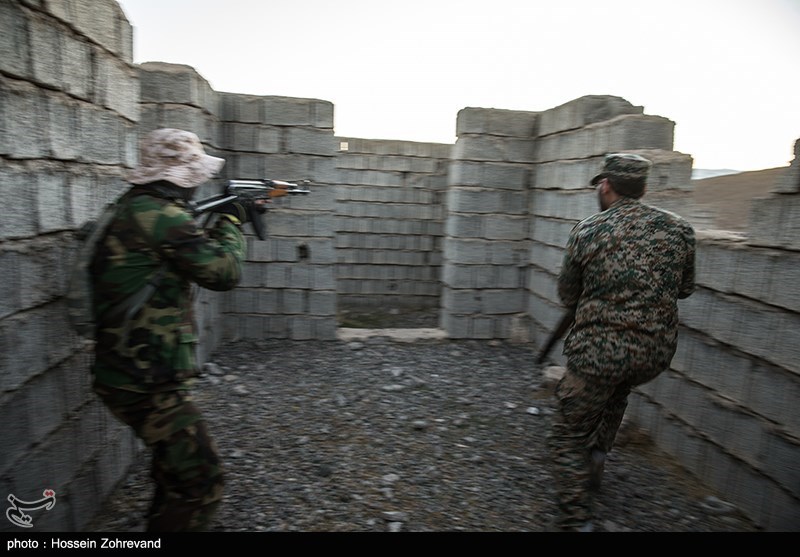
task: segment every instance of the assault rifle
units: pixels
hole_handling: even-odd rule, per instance
[[[570,309],[565,314],[541,351],[537,359],[537,365],[541,365],[544,361],[556,342],[563,336],[573,323],[575,318],[575,309]]]
[[[288,195],[307,194],[311,193],[308,188],[309,180],[302,180],[298,183],[278,180],[265,179],[261,180],[230,180],[222,193],[191,203],[191,207],[196,217],[232,202],[239,200],[246,201],[245,205],[249,213],[249,219],[258,238],[262,240],[266,240],[266,227],[261,216],[263,212],[256,209],[256,201],[262,201],[266,203],[271,203],[272,199]],[[209,214],[208,219],[213,215]]]

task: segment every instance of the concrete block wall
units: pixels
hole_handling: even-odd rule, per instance
[[[751,210],[747,235],[698,229],[697,274],[698,291],[680,304],[682,326],[678,350],[669,371],[633,394],[628,414],[647,429],[658,444],[682,463],[687,469],[755,519],[766,529],[776,531],[800,531],[800,474],[796,464],[800,458],[800,422],[796,408],[800,395],[800,303],[797,285],[800,280],[800,246],[797,241],[800,218],[800,168],[799,141],[795,144],[795,157],[787,172],[768,197],[757,200]]]
[[[285,97],[244,95],[214,91],[205,79],[189,66],[163,63],[140,64],[142,109],[141,134],[164,126],[191,130],[200,137],[209,153],[227,160],[218,178],[198,189],[196,200],[222,192],[229,179],[311,180],[313,194],[275,199],[264,218],[268,239],[259,240],[249,224],[246,228],[248,252],[243,278],[236,290],[220,293],[198,288],[196,313],[200,332],[198,357],[203,362],[221,340],[254,338],[335,339],[336,302],[333,247],[334,231],[333,206],[335,198],[330,180],[334,170],[333,105],[326,101]]]
[[[335,168],[336,146],[333,128],[333,104],[324,100],[271,96],[256,96],[220,93],[221,155],[227,160],[225,174],[227,179],[273,179],[291,181],[310,180],[311,194],[275,198],[264,218],[268,238],[262,242],[253,234],[248,235],[248,258],[242,280],[236,289],[225,294],[223,321],[224,339],[286,338],[296,340],[331,340],[336,338],[336,317],[337,303],[335,269]]]
[[[450,338],[510,338],[526,319],[527,308],[525,290],[528,273],[530,220],[527,200],[532,166],[535,160],[537,113],[531,112],[478,108],[465,108],[458,112],[456,129],[458,138],[452,152],[448,177],[445,236],[443,248],[442,297],[440,324]]]
[[[339,183],[336,187],[336,285],[339,309],[372,307],[413,309],[439,307],[441,296],[440,278],[444,224],[444,199],[451,145],[444,144],[337,137],[338,150],[336,161]]]
[[[0,275],[4,284],[0,305],[0,417],[5,425],[0,461],[0,487],[4,501],[9,494],[28,501],[40,499],[45,488],[55,489],[57,503],[50,511],[34,514],[35,530],[77,530],[97,511],[97,505],[124,473],[138,445],[130,431],[119,426],[91,392],[89,368],[92,353],[69,328],[63,298],[67,285],[67,270],[75,249],[73,232],[125,189],[121,173],[135,161],[139,94],[139,79],[132,65],[132,30],[116,2],[109,0],[34,1],[2,0],[0,4],[0,207]],[[2,519],[0,530],[20,533],[20,529]]]

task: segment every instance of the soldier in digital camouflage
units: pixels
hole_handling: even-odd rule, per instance
[[[578,223],[570,232],[558,281],[558,292],[563,305],[574,314],[574,321],[564,341],[564,354],[567,359],[566,371],[555,390],[557,406],[548,436],[557,495],[558,515],[552,529],[558,531],[593,531],[592,500],[600,486],[607,453],[611,450],[625,411],[631,389],[652,380],[669,367],[677,346],[678,324],[678,300],[689,296],[695,288],[695,237],[693,228],[679,215],[646,205],[640,199],[644,194],[652,162],[635,154],[610,154],[605,157],[603,170],[590,181],[597,191],[600,212]]]
[[[234,288],[240,279],[246,246],[240,227],[247,220],[248,210],[238,202],[220,207],[214,225],[206,230],[198,225],[188,205],[197,187],[211,178],[222,168],[225,160],[207,155],[197,135],[177,129],[156,129],[141,141],[140,164],[126,176],[132,186],[119,200],[117,212],[92,261],[94,308],[97,324],[92,387],[115,416],[131,427],[152,451],[152,475],[157,489],[148,517],[148,531],[181,531],[205,529],[222,496],[223,478],[220,458],[200,411],[192,401],[190,390],[192,377],[196,374],[195,347],[197,342],[192,307],[192,283],[208,289],[222,291]],[[122,306],[129,310],[131,297],[141,296],[148,281],[156,285],[129,317],[116,309]]]

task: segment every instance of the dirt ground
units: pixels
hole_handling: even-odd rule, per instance
[[[780,177],[788,167],[780,167],[756,171],[742,172],[737,174],[721,176],[692,181],[694,186],[693,199],[698,208],[705,209],[715,214],[715,229],[745,232],[748,226],[750,206],[752,199],[769,196],[770,191],[777,183]]]

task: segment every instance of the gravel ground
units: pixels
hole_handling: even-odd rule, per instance
[[[225,498],[210,529],[214,531],[372,532],[393,531],[426,532],[542,532],[554,517],[555,505],[545,440],[552,411],[552,384],[535,365],[531,347],[495,341],[398,341],[379,335],[362,341],[285,341],[235,342],[219,347],[196,384],[195,397],[223,454],[227,480]],[[733,506],[687,474],[638,431],[626,424],[608,461],[597,508],[596,532],[753,532],[759,529]],[[141,532],[153,487],[147,474],[149,455],[144,451],[88,530],[92,532]],[[391,326],[436,326],[416,315],[399,318]]]

